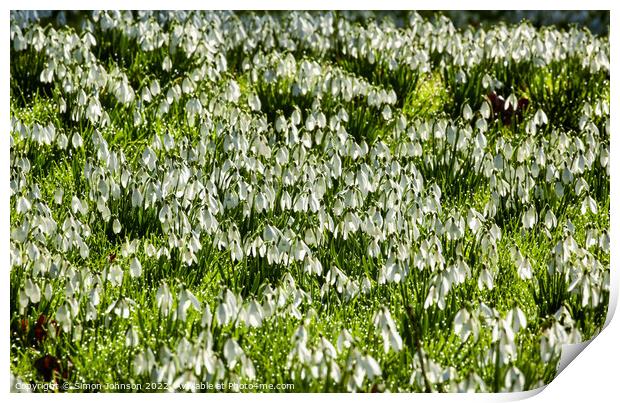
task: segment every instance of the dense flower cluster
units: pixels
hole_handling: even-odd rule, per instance
[[[609,287],[609,41],[581,29],[561,30],[520,25],[457,30],[448,18],[428,20],[413,12],[402,28],[387,20],[360,22],[339,13],[109,12],[81,16],[76,26],[47,24],[27,13],[11,13],[11,258],[12,372],[25,378],[23,361],[45,352],[58,355],[67,378],[98,381],[108,378],[165,383],[172,391],[202,381],[290,380],[303,390],[513,391],[536,387],[552,379],[561,345],[595,335],[605,316]],[[119,367],[90,369],[84,359],[97,343],[107,343]]]

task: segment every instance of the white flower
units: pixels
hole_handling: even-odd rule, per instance
[[[66,304],[62,304],[58,309],[56,313],[56,320],[62,325],[63,331],[67,333],[70,332],[72,323],[71,314],[70,308]]]
[[[470,209],[468,213],[467,222],[467,224],[471,231],[475,234],[477,234],[482,225],[481,219],[483,219],[480,214],[476,210],[472,209]]]
[[[156,167],[157,158],[154,152],[151,148],[147,147],[144,151],[142,155],[142,161],[145,166],[146,167],[151,171],[153,171]]]
[[[378,363],[374,358],[369,355],[365,355],[360,361],[365,371],[366,375],[371,380],[382,375],[381,369]]]
[[[142,272],[142,266],[139,260],[135,257],[131,260],[130,267],[130,272],[131,276],[135,278],[140,276]]]
[[[473,335],[474,341],[478,339],[479,328],[478,325],[466,309],[462,309],[457,312],[454,318],[454,332],[460,337],[462,341],[466,341],[469,337]]]
[[[187,317],[187,312],[190,307],[192,307],[197,310],[200,310],[200,303],[194,295],[187,289],[183,289],[179,295],[179,299],[177,309],[177,316],[181,321],[185,322]]]
[[[227,304],[223,302],[218,305],[218,306],[216,310],[216,314],[215,316],[217,323],[223,326],[227,325],[233,318],[233,313],[231,307]]]
[[[118,219],[116,217],[113,222],[113,231],[116,235],[117,234],[121,231],[121,225]]]
[[[139,342],[139,337],[137,332],[134,327],[130,326],[127,331],[126,334],[126,341],[125,345],[128,347],[133,347],[138,346]]]
[[[246,323],[253,327],[257,327],[261,326],[263,318],[263,311],[261,306],[254,300],[250,302],[250,303],[246,311]]]
[[[525,381],[525,377],[521,371],[517,367],[511,366],[506,373],[504,385],[505,387],[504,391],[509,392],[519,392],[524,389]]]
[[[511,109],[516,110],[518,105],[518,100],[515,94],[513,93],[511,93],[508,97],[505,102],[504,109],[509,110],[507,109],[513,108]]]
[[[534,227],[537,221],[537,212],[534,206],[532,206],[523,214],[522,219],[522,223],[524,228],[526,229],[530,229]]]
[[[40,289],[38,285],[32,281],[29,277],[26,281],[25,287],[24,291],[32,303],[37,303],[40,301],[41,297],[41,293]]]
[[[260,111],[261,109],[261,103],[260,98],[255,94],[251,94],[248,99],[248,103],[252,111]]]
[[[62,204],[63,194],[64,196],[64,190],[60,187],[56,189],[54,193],[54,202],[57,204]]]
[[[44,290],[43,295],[47,301],[50,301],[52,297],[53,293],[53,291],[52,287],[50,283],[47,283]]]
[[[391,119],[392,115],[392,111],[390,107],[387,105],[385,105],[382,111],[382,115],[383,119],[387,121]]]
[[[481,114],[484,119],[488,119],[490,116],[490,108],[489,103],[486,99],[485,101],[483,101],[481,106],[480,111]]]
[[[351,347],[351,343],[353,342],[353,338],[349,331],[347,329],[343,329],[339,335],[337,341],[337,343],[338,351],[342,353],[342,352]]]
[[[230,338],[225,342],[223,349],[223,354],[225,358],[228,365],[228,369],[232,369],[236,364],[240,358],[244,353],[238,343],[234,339]]]
[[[143,198],[142,194],[138,188],[134,188],[132,192],[132,207],[141,207],[143,202]]]
[[[543,110],[541,109],[539,109],[536,113],[534,117],[534,120],[537,125],[547,124],[548,122],[547,116]]]
[[[545,215],[544,222],[544,223],[546,227],[550,230],[556,227],[557,225],[557,221],[556,217],[553,212],[554,211],[548,210],[547,211]]]
[[[162,312],[166,314],[171,309],[173,300],[172,295],[166,283],[162,283],[158,288],[156,295],[156,302],[158,307]]]
[[[72,138],[71,142],[74,148],[77,149],[81,148],[83,145],[83,140],[79,133],[75,132],[74,132],[72,136]]]
[[[402,339],[398,331],[389,311],[386,307],[382,307],[375,315],[373,320],[375,328],[380,329],[384,344],[384,352],[387,353],[392,348],[396,353],[402,349]]]
[[[596,215],[598,212],[597,204],[595,200],[590,196],[588,194],[583,200],[581,206],[581,210],[580,208],[581,213],[585,215],[589,210],[591,213]]]
[[[31,208],[31,203],[26,197],[22,196],[18,199],[16,208],[17,212],[22,214],[30,210]]]
[[[206,327],[207,328],[211,326],[212,320],[212,314],[210,308],[208,304],[205,304],[203,314],[201,319],[201,323],[202,327]]]
[[[196,115],[200,115],[202,113],[203,109],[202,105],[198,99],[194,98],[188,100],[186,106],[187,118],[189,126],[194,126],[195,118]]]
[[[526,328],[527,324],[527,320],[525,315],[523,311],[518,307],[516,307],[508,312],[506,319],[507,323],[511,324],[514,333],[518,333],[521,329]]]
[[[518,273],[519,277],[523,280],[528,280],[532,278],[532,269],[528,259],[524,258],[517,263],[518,265],[517,270],[518,268]]]
[[[109,269],[108,276],[107,276],[109,281],[115,286],[117,286],[121,284],[123,279],[123,270],[118,265],[114,264]]]
[[[473,116],[473,112],[469,104],[465,104],[465,105],[463,108],[462,116],[465,121],[469,121],[471,120]],[[483,105],[486,105],[486,102],[483,102]],[[488,104],[487,107],[488,109]]]
[[[478,280],[478,289],[482,291],[485,287],[492,291],[493,287],[493,277],[489,269],[485,267],[480,271],[480,274]]]

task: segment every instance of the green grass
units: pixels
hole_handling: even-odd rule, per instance
[[[454,367],[460,381],[470,374],[480,375],[488,391],[501,391],[507,369],[486,356],[499,347],[492,341],[491,326],[483,326],[478,340],[461,341],[453,330],[453,319],[462,307],[472,311],[482,302],[504,316],[517,305],[527,316],[527,328],[517,335],[515,364],[525,376],[524,390],[552,381],[559,355],[546,363],[540,360],[540,336],[559,307],[568,308],[584,340],[598,334],[606,318],[608,291],[603,290],[599,306],[582,306],[580,296],[567,291],[568,282],[546,270],[554,246],[565,237],[563,226],[570,220],[575,227],[574,240],[584,246],[588,227],[609,230],[609,178],[599,166],[585,171],[599,213],[583,216],[579,209],[581,199],[568,186],[564,197],[555,196],[549,183],[542,196],[531,195],[526,203],[514,194],[502,198],[498,212],[484,224],[497,224],[502,232],[495,261],[488,259],[480,239],[467,230],[463,239],[455,242],[437,234],[447,266],[462,257],[472,274],[447,292],[445,308],[423,306],[437,271],[409,266],[409,274],[399,283],[377,284],[391,241],[399,242],[400,233],[381,243],[381,257],[371,257],[366,253],[374,238],[357,230],[346,239],[324,230],[325,242],[312,252],[322,263],[324,273],[334,266],[354,280],[370,279],[372,289],[349,300],[329,286],[324,294],[325,277],[308,274],[299,262],[271,264],[263,257],[247,257],[234,262],[228,249],[219,250],[216,237],[205,230],[197,235],[202,247],[193,264],[183,262],[184,237],[168,256],[148,257],[144,247],[169,248],[172,237],[157,216],[162,206],[178,198],[173,195],[147,209],[131,208],[132,190],[125,188],[108,202],[112,220],[105,222],[97,210],[93,179],[85,177],[85,167],[103,167],[91,138],[98,130],[111,152],[125,157],[118,171],[106,173],[118,183],[124,170],[136,177],[145,174],[141,154],[156,136],[172,135],[177,149],[155,151],[159,164],[187,168],[197,178],[208,178],[224,159],[242,157],[225,150],[226,132],[217,128],[232,119],[216,115],[212,106],[203,105],[215,122],[214,128],[188,125],[184,108],[189,96],[183,96],[163,118],[157,115],[158,104],[169,87],[200,64],[179,50],[173,57],[174,70],[165,73],[160,66],[169,49],[145,50],[115,29],[106,33],[95,27],[95,56],[106,69],[119,68],[136,91],[157,76],[164,94],[140,109],[145,122],[134,127],[132,108],[118,104],[111,93],[101,93],[101,103],[111,119],[108,127],[98,127],[82,119],[76,122],[58,110],[58,100],[65,96],[60,84],[38,85],[44,57],[31,49],[21,52],[11,51],[11,117],[26,126],[52,124],[71,141],[72,132],[79,132],[85,141],[82,150],[40,144],[12,134],[11,181],[18,181],[23,173],[24,188],[11,197],[11,230],[17,228],[32,215],[17,213],[17,198],[37,187],[59,228],[69,216],[80,220],[80,230],[91,253],[84,259],[76,247],[66,251],[49,248],[66,262],[57,275],[48,273],[35,278],[52,286],[52,299],[29,305],[21,313],[18,294],[33,271],[26,247],[13,241],[11,246],[22,253],[23,263],[11,267],[11,373],[27,382],[43,382],[44,375],[35,363],[46,353],[57,358],[69,381],[102,384],[110,382],[149,383],[153,375],[134,373],[133,357],[149,348],[159,360],[165,347],[174,353],[183,339],[204,349],[203,334],[212,334],[213,351],[221,357],[225,341],[235,338],[254,365],[258,383],[293,383],[296,391],[345,391],[352,374],[346,359],[354,349],[379,361],[383,375],[365,383],[359,391],[449,391],[452,386],[447,381],[429,385],[409,383],[422,351],[443,368]],[[393,116],[403,115],[416,132],[414,140],[397,131],[394,119],[385,121],[379,108],[369,106],[363,96],[349,100],[326,93],[319,96],[294,94],[292,78],[266,82],[240,70],[245,55],[234,46],[226,54],[231,70],[223,75],[240,83],[242,113],[264,117],[271,130],[264,139],[274,150],[287,140],[272,130],[278,115],[288,118],[299,107],[303,125],[317,99],[321,109],[336,114],[341,107],[350,115],[345,127],[351,141],[371,147],[382,141],[393,154],[401,146],[418,142],[423,155],[400,157],[400,166],[415,166],[424,178],[425,191],[402,201],[413,211],[428,198],[431,183],[440,188],[442,209],[427,216],[445,222],[457,212],[465,218],[470,207],[482,212],[496,190],[473,159],[472,138],[461,148],[433,135],[437,122],[446,119],[460,129],[472,126],[461,117],[464,104],[469,104],[476,116],[487,92],[481,86],[482,77],[488,71],[518,95],[532,100],[523,120],[507,125],[489,119],[487,160],[507,143],[516,148],[527,138],[524,122],[543,106],[553,127],[580,139],[578,105],[603,99],[609,102],[609,77],[602,73],[592,74],[580,68],[578,58],[544,67],[496,63],[486,60],[469,68],[467,84],[456,83],[457,67],[431,62],[431,71],[423,73],[403,67],[391,71],[382,59],[373,64],[341,54],[340,47],[325,55],[306,50],[304,57],[354,77],[377,89],[394,90],[398,101],[391,106]],[[249,300],[262,298],[265,286],[284,286],[290,276],[307,295],[297,307],[302,319],[280,312],[257,327],[212,324],[208,330],[201,325],[202,313],[190,307],[185,322],[161,312],[156,303],[157,290],[165,281],[174,296],[173,312],[177,307],[179,290],[188,289],[215,314],[225,287]],[[285,366],[295,332],[302,323],[308,333],[308,348],[316,348],[322,336],[335,344],[342,329],[350,330],[354,345],[334,358],[341,369],[341,379],[303,377],[300,363]],[[283,211],[280,207],[246,216],[239,205],[218,216],[221,225],[234,225],[247,242],[268,224],[299,230],[318,226],[318,214]],[[53,321],[70,288],[74,288],[79,311],[69,333],[52,324],[41,341],[33,333],[41,314]],[[403,350],[384,352],[382,339],[371,318],[384,306],[388,307],[403,339]],[[558,225],[547,237],[540,222],[531,230],[523,230],[520,219],[531,204],[540,212],[551,206],[558,214]],[[531,262],[534,279],[520,280],[509,252],[516,245]],[[343,177],[327,180],[324,204],[332,208],[350,184]],[[133,279],[129,272],[131,256],[122,256],[128,242],[139,241],[135,255],[142,264],[142,276]],[[108,307],[121,298],[133,299],[136,307],[126,319],[107,312]],[[423,222],[419,241],[404,245],[411,257],[420,251],[422,240],[435,238],[435,229]],[[224,81],[200,81],[197,92],[214,100],[224,86]],[[244,167],[237,172],[258,188],[268,183],[267,174]],[[367,155],[357,159],[342,157],[343,168],[355,173],[362,162],[381,167]],[[485,265],[494,273],[494,289],[478,289],[478,276]],[[378,191],[362,198],[361,212],[380,205],[387,196]],[[114,288],[103,276],[115,263],[124,270],[122,283]],[[94,309],[98,317],[88,321],[86,314],[93,286],[98,283],[100,302]],[[198,380],[246,379],[237,367]],[[546,143],[552,127],[544,127],[533,140],[552,154],[555,147]],[[89,211],[84,215],[71,213],[72,196],[88,201]],[[202,160],[184,157],[179,148],[195,151],[201,143],[206,146]],[[246,99],[253,92],[260,97],[262,112],[250,112]],[[327,159],[332,147],[322,140],[312,158]],[[593,254],[609,272],[609,253],[595,248]],[[126,347],[126,331],[136,329],[140,345]],[[55,238],[30,235],[44,252]],[[16,167],[18,158],[27,158],[32,168],[26,174]],[[278,201],[285,189],[293,189],[277,177],[275,191]],[[196,197],[188,206],[207,206],[206,197]],[[299,173],[298,184],[307,179],[309,161]],[[65,190],[60,205],[53,201],[58,188]],[[609,145],[609,138],[601,129],[597,141]],[[123,226],[117,235],[111,225],[117,217]],[[262,165],[273,164],[273,159],[257,156]],[[514,156],[505,162],[515,168],[520,164]],[[67,270],[79,273],[71,285]],[[296,297],[290,295],[283,308],[285,312]],[[421,138],[424,127],[431,128],[428,139]],[[162,182],[167,172],[154,175]],[[197,216],[189,214],[188,221],[197,222]],[[602,127],[605,116],[595,123]]]

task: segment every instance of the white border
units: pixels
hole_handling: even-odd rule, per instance
[[[618,7],[610,1],[581,1],[571,0],[557,1],[521,0],[517,2],[477,1],[471,0],[466,3],[454,1],[438,0],[424,2],[416,1],[387,1],[373,2],[365,0],[332,1],[320,0],[296,3],[290,1],[278,0],[255,2],[232,0],[224,2],[177,1],[173,2],[158,0],[143,1],[111,0],[103,2],[90,2],[65,0],[52,2],[46,1],[23,1],[13,4],[1,14],[4,57],[0,67],[3,79],[0,83],[2,94],[2,113],[0,141],[0,183],[5,188],[0,193],[0,205],[4,207],[0,213],[0,267],[4,269],[4,281],[0,281],[3,298],[0,303],[5,316],[0,331],[6,340],[0,356],[3,369],[0,376],[4,381],[6,397],[12,401],[29,401],[40,400],[41,395],[21,394],[9,394],[9,387],[10,338],[9,320],[9,233],[10,229],[9,204],[9,96],[9,8],[32,9],[80,9],[91,8],[124,9],[189,9],[229,9],[371,9],[396,10],[413,8],[431,10],[472,9],[538,9],[542,10],[567,9],[611,9],[611,65],[619,60],[617,55],[619,18]],[[315,399],[335,401],[353,401],[357,403],[387,399],[398,401],[449,401],[480,402],[517,400],[533,396],[533,402],[581,401],[611,401],[613,395],[617,399],[620,350],[620,327],[618,319],[611,320],[618,301],[618,274],[614,264],[619,261],[620,245],[617,238],[620,217],[617,212],[620,208],[618,197],[617,181],[620,164],[615,162],[620,156],[617,141],[611,141],[611,272],[612,294],[606,327],[564,371],[548,386],[535,391],[511,394],[427,395],[394,394],[390,395],[348,394],[295,394],[295,400],[310,401]],[[612,134],[619,128],[615,98],[619,95],[617,80],[611,80],[611,108]],[[286,401],[292,398],[284,394],[255,394],[242,397],[262,401]],[[80,394],[61,394],[42,397],[47,401],[84,399]],[[128,395],[89,395],[88,400],[99,401],[117,399],[130,400]],[[220,401],[237,401],[241,396],[234,394],[221,394],[207,396],[206,399]],[[174,397],[180,400],[203,401],[204,396],[181,394]],[[162,402],[169,400],[170,396],[165,394],[148,396],[154,401]]]

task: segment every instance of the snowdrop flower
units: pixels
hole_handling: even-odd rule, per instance
[[[473,116],[473,112],[471,108],[467,103],[463,108],[463,110],[462,115],[464,120],[469,121],[471,120]],[[486,102],[484,102],[483,105],[486,105]],[[488,106],[487,104],[487,108],[488,110]]]
[[[115,286],[119,286],[122,282],[123,278],[123,270],[118,265],[114,264],[113,264],[109,269],[107,277],[110,282]]]
[[[511,366],[506,373],[505,377],[504,388],[504,392],[518,392],[524,390],[525,381],[525,377],[521,371],[515,366]]]
[[[227,362],[228,369],[232,369],[236,364],[242,355],[244,354],[243,351],[237,342],[233,339],[229,338],[224,345],[223,350],[223,354]]]
[[[490,270],[485,266],[484,266],[480,272],[478,279],[478,289],[482,291],[485,287],[490,290],[493,290],[494,278]]]
[[[481,106],[480,111],[481,116],[485,119],[489,119],[491,111],[490,108],[488,101],[484,101]]]
[[[524,313],[518,306],[509,311],[506,317],[506,323],[511,324],[513,330],[516,334],[520,330],[526,327],[527,321]]]
[[[177,318],[184,322],[186,321],[188,309],[191,307],[199,311],[201,306],[200,302],[197,299],[190,291],[186,289],[182,289],[179,294],[179,298],[177,308]]]
[[[27,279],[26,282],[24,290],[25,295],[29,298],[32,303],[35,304],[39,302],[41,298],[41,291],[38,285],[31,280],[33,279]]]
[[[385,306],[375,314],[373,321],[375,328],[380,330],[384,343],[384,352],[387,353],[391,349],[397,352],[402,349],[402,339],[393,320],[389,311]]]
[[[116,217],[113,222],[113,231],[116,235],[117,234],[121,231],[121,226],[120,222]]]
[[[337,342],[337,347],[339,352],[341,353],[352,346],[353,338],[349,331],[345,328],[341,332],[338,337]]]
[[[255,300],[251,301],[246,309],[246,315],[245,322],[252,327],[260,327],[262,323],[263,319],[263,310],[260,304]]]
[[[22,214],[27,212],[31,209],[32,205],[31,202],[26,198],[27,197],[21,196],[17,202],[17,206],[16,209],[18,213]]]
[[[556,227],[557,225],[557,219],[555,215],[552,210],[547,210],[546,215],[545,213],[544,223],[546,227],[550,230]]]
[[[194,126],[195,122],[195,116],[201,114],[203,109],[202,105],[198,99],[194,98],[188,100],[186,106],[187,117],[188,123],[190,126]]]
[[[156,302],[158,307],[162,313],[166,314],[170,311],[173,302],[173,298],[171,293],[166,283],[162,283],[158,288],[156,295]]]
[[[522,223],[524,228],[526,229],[530,229],[534,227],[537,221],[537,214],[536,210],[533,205],[523,214],[522,219]]]
[[[377,361],[372,357],[370,355],[366,355],[359,361],[363,367],[367,377],[371,380],[382,375],[381,369]]]
[[[155,154],[151,148],[147,147],[144,151],[142,155],[142,161],[145,166],[146,167],[151,171],[152,171],[156,168],[157,158]]]
[[[127,331],[126,334],[126,340],[125,345],[128,347],[134,347],[138,346],[139,342],[139,337],[137,332],[134,327],[130,326]]]
[[[71,329],[72,324],[72,320],[71,311],[67,304],[62,304],[58,309],[56,313],[56,319],[61,325],[64,332],[69,333]]]
[[[54,193],[54,202],[57,204],[62,204],[63,196],[64,194],[64,190],[61,188],[57,188]]]
[[[588,194],[583,200],[581,206],[581,210],[580,208],[581,213],[585,215],[589,210],[591,213],[596,215],[598,213],[598,209],[596,201],[590,196]]]
[[[541,125],[546,124],[548,123],[548,119],[546,114],[545,113],[542,109],[539,109],[536,113],[534,117],[534,121],[536,125]]]
[[[532,272],[532,268],[530,264],[528,259],[523,256],[519,250],[515,248],[513,251],[513,258],[515,262],[517,269],[518,276],[523,280],[527,280],[531,279],[533,275]]]
[[[142,272],[142,266],[138,259],[135,257],[133,257],[130,264],[130,273],[132,277],[140,277],[140,276]]]
[[[475,342],[478,338],[479,330],[479,325],[470,314],[466,309],[462,309],[457,312],[454,318],[454,332],[460,336],[461,340],[466,341],[471,335]]]
[[[117,317],[125,319],[129,318],[130,314],[131,314],[132,308],[136,303],[131,299],[123,297],[111,303],[105,311],[106,315],[111,314],[109,313],[114,313]]]
[[[261,103],[260,99],[257,94],[252,94],[248,99],[248,106],[249,104],[251,110],[256,112],[261,110]]]
[[[208,328],[211,326],[212,320],[212,315],[211,310],[208,304],[206,304],[204,308],[203,313],[201,320],[201,324],[203,328]]]
[[[223,297],[222,302],[217,306],[215,317],[218,324],[225,326],[235,319],[238,313],[238,305],[237,298],[230,290],[226,290]]]

